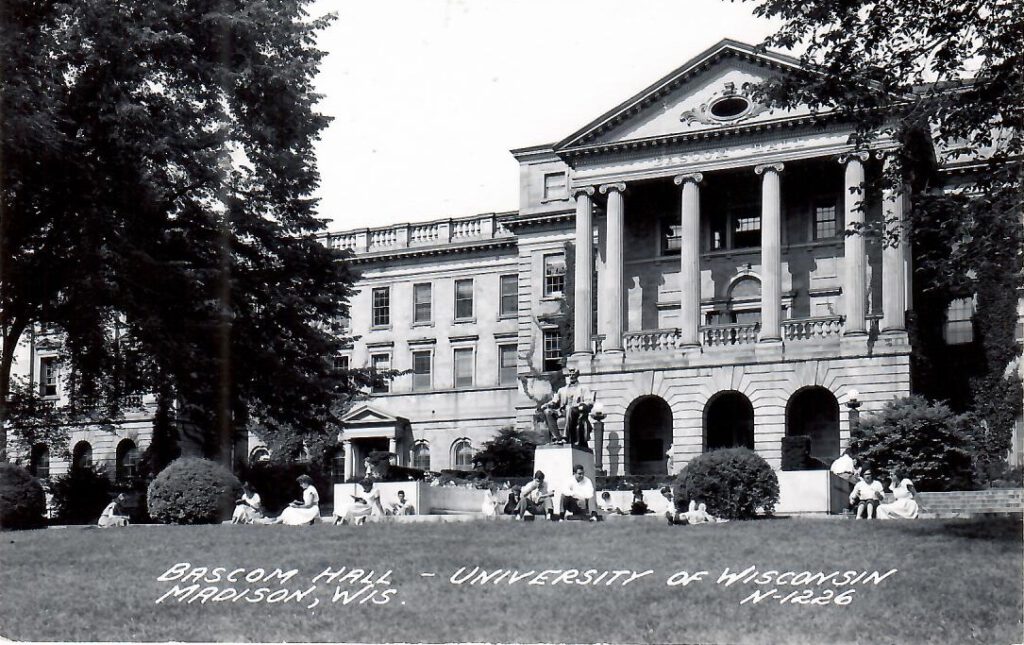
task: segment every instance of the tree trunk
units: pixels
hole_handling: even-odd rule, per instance
[[[7,460],[7,428],[6,423],[14,351],[27,324],[22,320],[15,319],[5,331],[2,341],[2,355],[0,355],[0,461]]]

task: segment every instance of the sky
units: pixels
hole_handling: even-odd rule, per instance
[[[320,47],[328,52],[316,83],[323,98],[318,109],[333,118],[318,147],[321,188],[320,215],[330,220],[329,230],[344,230],[518,209],[518,166],[509,150],[559,141],[725,37],[757,44],[778,25],[752,16],[753,3],[715,0],[318,0],[313,14],[336,12],[339,18],[321,35]]]

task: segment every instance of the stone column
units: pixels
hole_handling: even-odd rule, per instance
[[[342,442],[344,453],[344,477],[346,481],[352,478],[354,475],[353,467],[354,463],[353,446],[351,440],[343,440]]]
[[[674,183],[681,186],[681,237],[679,286],[680,284],[680,319],[681,339],[684,346],[700,346],[699,333],[701,306],[701,283],[699,265],[700,184],[703,178],[701,173],[675,176]]]
[[[865,173],[863,164],[868,158],[868,152],[859,152],[840,156],[839,161],[845,168],[843,193],[846,234],[844,240],[843,291],[846,335],[861,335],[866,333],[865,303],[866,299],[866,263],[865,240],[862,228],[865,221],[865,213],[862,207],[864,199]]]
[[[593,187],[585,186],[572,189],[576,202],[575,233],[576,246],[574,280],[574,354],[590,354],[592,350],[591,332],[592,328],[592,299],[593,243],[592,197],[595,191]]]
[[[907,190],[905,186],[895,188],[887,185],[883,190],[883,198],[882,209],[885,231],[883,242],[882,273],[882,302],[883,316],[880,331],[905,331],[906,293],[907,284],[906,279],[906,232],[904,228],[904,213]],[[883,156],[884,172],[887,182],[892,160],[892,153],[888,153]]]
[[[607,278],[605,282],[605,292],[601,294],[602,309],[606,311],[606,337],[603,342],[603,352],[623,353],[623,253],[624,219],[624,194],[626,187],[625,183],[615,183],[600,186],[600,192],[607,195],[606,238]]]
[[[755,173],[762,176],[761,245],[762,280],[761,289],[761,325],[760,342],[781,341],[781,192],[779,175],[785,167],[780,163],[755,166]]]

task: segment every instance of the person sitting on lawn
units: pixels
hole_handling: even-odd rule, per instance
[[[607,490],[601,493],[600,499],[598,502],[598,509],[606,514],[625,515],[629,513],[616,506],[612,502],[610,493]]]
[[[592,521],[597,521],[597,513],[593,503],[595,492],[593,483],[585,474],[585,469],[583,465],[575,465],[573,471],[573,477],[569,482],[560,497],[561,519],[565,519],[567,511],[570,515],[588,517]]]
[[[688,523],[686,514],[678,511],[676,507],[671,488],[669,486],[665,486],[660,489],[660,494],[650,505],[650,509],[654,514],[664,516],[669,524],[673,525],[677,524],[684,525]]]
[[[633,496],[630,512],[631,515],[643,515],[649,512],[648,506],[644,499],[643,492],[641,485],[638,483],[634,485],[632,492]]]
[[[236,506],[232,518],[232,523],[239,524],[252,524],[263,521],[264,517],[261,499],[253,486],[247,481],[242,483],[242,493],[240,497],[236,502]]]
[[[864,469],[861,480],[855,485],[850,497],[850,504],[857,506],[856,519],[864,517],[872,520],[875,516],[875,511],[883,497],[883,488],[881,483],[874,480],[872,472],[868,469]]]
[[[912,482],[909,478],[902,477],[898,471],[893,471],[890,488],[895,498],[892,503],[879,505],[876,512],[878,519],[916,519],[919,514],[919,505],[915,499],[916,491]]]
[[[830,465],[830,471],[838,477],[853,484],[857,482],[859,478],[859,470],[857,467],[856,462],[850,449],[846,448],[840,456]]]
[[[334,523],[347,524],[345,523],[364,524],[368,518],[375,520],[381,518],[384,514],[380,499],[380,491],[373,486],[372,480],[366,478],[360,482],[361,492],[351,495],[354,503],[349,507],[341,517],[335,516]]]
[[[691,500],[689,504],[688,511],[684,514],[689,524],[695,524],[712,523],[716,521],[707,511],[705,503],[699,503],[695,500]]]
[[[543,472],[538,470],[535,474],[533,480],[525,485],[522,489],[520,499],[516,511],[518,519],[522,519],[527,511],[536,517],[536,515],[543,515],[551,519],[553,518],[552,498],[554,494],[549,491]]]
[[[520,498],[520,487],[513,487],[509,492],[507,500],[503,510],[503,515],[517,515],[517,508]]]
[[[485,491],[484,498],[481,509],[484,518],[492,519],[497,517],[500,500],[498,497],[497,486],[494,482],[490,482],[487,489]]]
[[[313,479],[306,474],[298,476],[297,481],[302,491],[302,499],[290,502],[289,504],[273,522],[274,524],[297,525],[310,525],[320,519],[319,498],[318,493],[313,485]]]
[[[397,501],[391,504],[389,511],[390,514],[394,516],[415,515],[415,508],[406,498],[406,493],[402,490],[397,491]]]
[[[117,495],[115,499],[108,504],[102,512],[97,525],[102,528],[115,527],[122,527],[130,525],[129,518],[124,509],[127,499],[123,493]]]

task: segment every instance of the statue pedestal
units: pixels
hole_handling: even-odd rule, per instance
[[[535,454],[534,471],[543,471],[550,491],[554,492],[553,504],[555,514],[560,513],[560,495],[573,477],[573,468],[577,465],[582,465],[586,476],[593,482],[596,474],[594,453],[590,450],[568,445],[549,445],[537,446]]]

